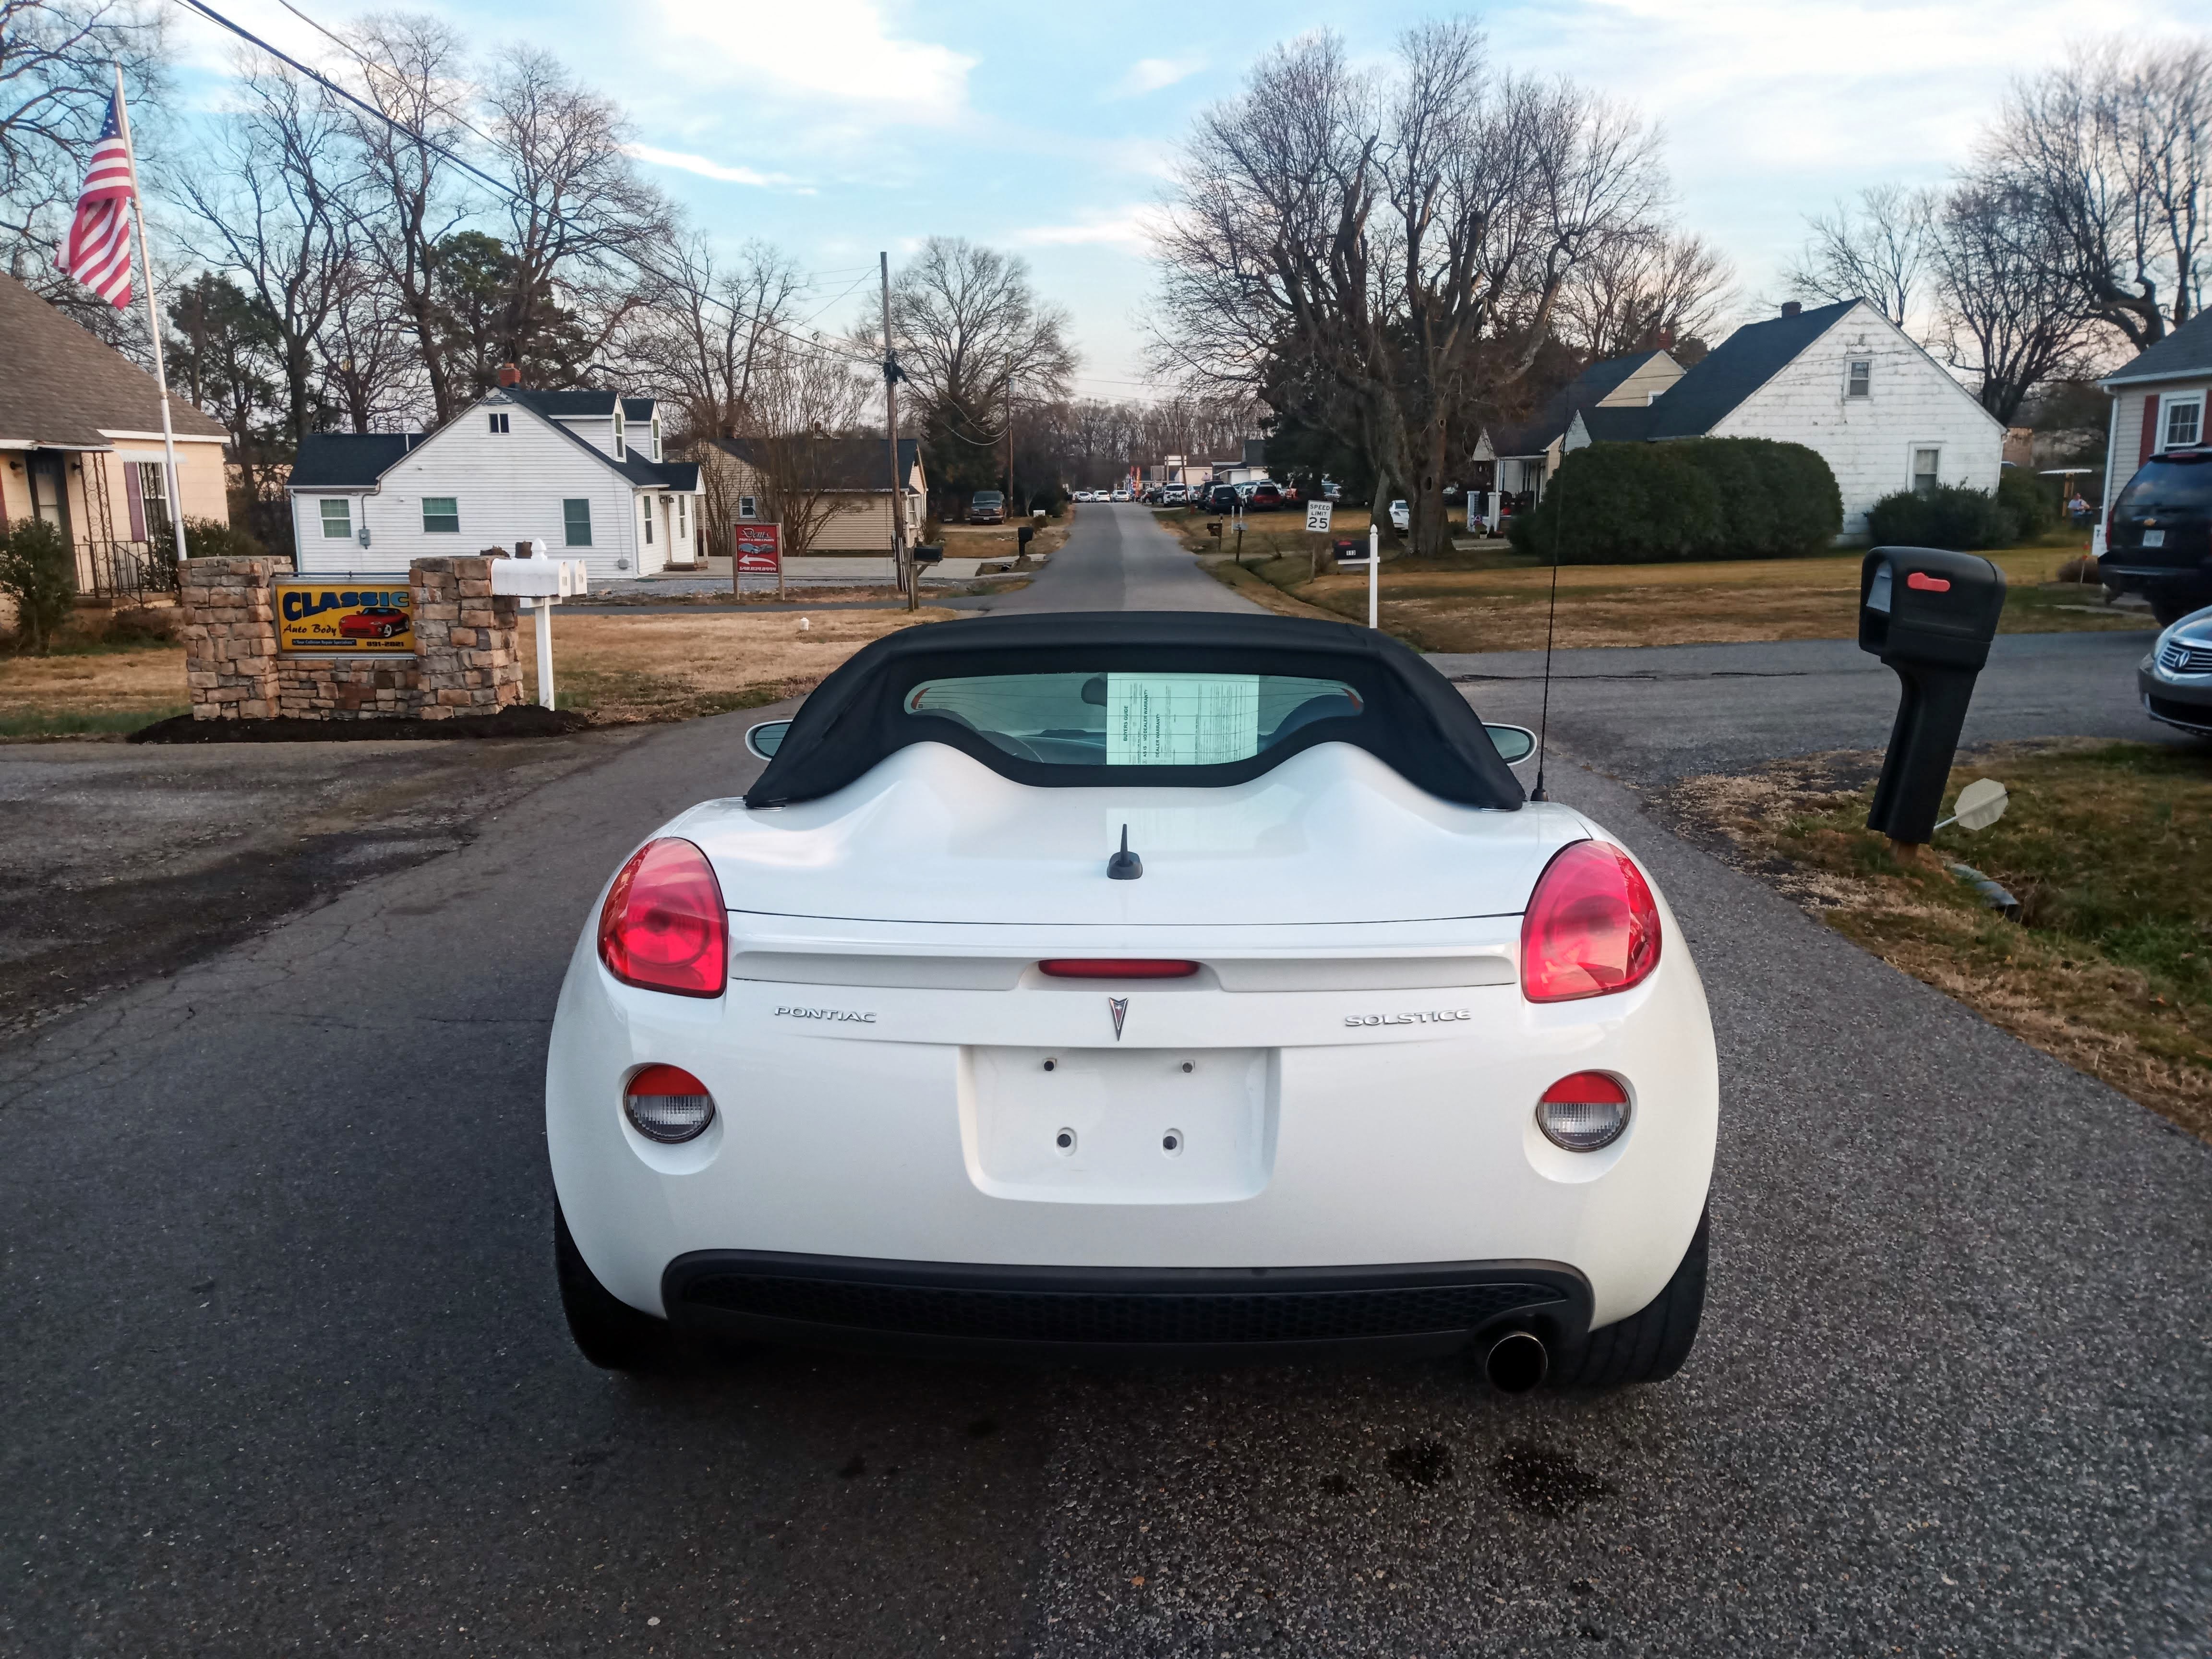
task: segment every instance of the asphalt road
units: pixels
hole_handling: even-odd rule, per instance
[[[1742,771],[1778,757],[1832,750],[1880,750],[1886,745],[1899,697],[1897,676],[1849,641],[1802,641],[1771,643],[1559,651],[1553,660],[1549,718],[1552,740],[1613,775],[1648,787],[1698,773]],[[1977,684],[1961,743],[1969,745],[2052,735],[2195,744],[2199,741],[2148,719],[2136,699],[2135,668],[2156,635],[2147,631],[2002,635]],[[1536,726],[1543,715],[1541,652],[1431,656],[1429,661],[1460,683],[1485,717]]]
[[[738,744],[757,712],[658,730],[538,787],[487,833],[0,1049],[0,1652],[35,1656],[281,1652],[784,1654],[2113,1654],[2178,1659],[2211,1650],[2212,1150],[1881,964],[1648,820],[1621,784],[1569,764],[1553,786],[1625,835],[1666,884],[1712,994],[1726,1087],[1707,1325],[1687,1370],[1669,1384],[1601,1399],[1498,1401],[1448,1364],[1091,1374],[775,1355],[638,1382],[594,1372],[570,1350],[553,1289],[538,1074],[558,976],[599,882],[636,838],[700,795],[741,790],[757,769]]]
[[[1069,538],[1026,587],[1006,593],[950,601],[957,608],[988,612],[1023,612],[1097,610],[1256,611],[1261,608],[1238,596],[1199,569],[1191,555],[1157,522],[1150,508],[1139,503],[1085,503],[1079,507]]]

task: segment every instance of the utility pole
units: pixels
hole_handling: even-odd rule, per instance
[[[897,365],[891,332],[887,250],[879,253],[887,427],[890,484],[890,508],[896,578],[907,595],[907,608],[910,612],[918,607],[918,583],[908,558],[904,525],[903,484],[899,468],[899,421],[896,387],[902,373]]]
[[[1012,523],[1015,504],[1014,495],[1013,394],[1011,375],[1006,386],[1006,454],[1005,493],[1007,522]]]

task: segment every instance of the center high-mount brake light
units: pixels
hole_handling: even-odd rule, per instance
[[[1522,931],[1522,981],[1524,996],[1532,1002],[1559,1002],[1621,992],[1640,983],[1656,968],[1661,951],[1661,929],[1656,903],[1647,882],[1625,851],[1606,843],[1583,840],[1563,849],[1545,869],[1528,902]]]
[[[726,975],[727,918],[718,881],[705,854],[690,841],[667,837],[652,842],[632,856],[616,878],[603,905],[598,933],[599,954],[610,972],[626,984],[680,995],[712,999],[723,994]]]
[[[1199,971],[1200,964],[1194,961],[1171,959],[1117,958],[1072,958],[1040,961],[1039,970],[1048,977],[1109,980],[1160,980],[1191,977]]]

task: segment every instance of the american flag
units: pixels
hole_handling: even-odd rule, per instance
[[[118,309],[128,307],[133,297],[127,206],[133,195],[130,163],[121,130],[120,90],[112,95],[68,234],[58,265]]]

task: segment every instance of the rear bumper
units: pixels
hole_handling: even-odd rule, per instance
[[[1588,1333],[1593,1297],[1588,1281],[1571,1267],[1534,1261],[1274,1269],[1060,1267],[881,1261],[750,1251],[697,1251],[676,1259],[663,1274],[662,1303],[676,1325],[778,1342],[865,1350],[1074,1358],[1290,1359],[1345,1352],[1449,1353],[1464,1350],[1485,1334],[1529,1329],[1556,1350],[1577,1345]]]

